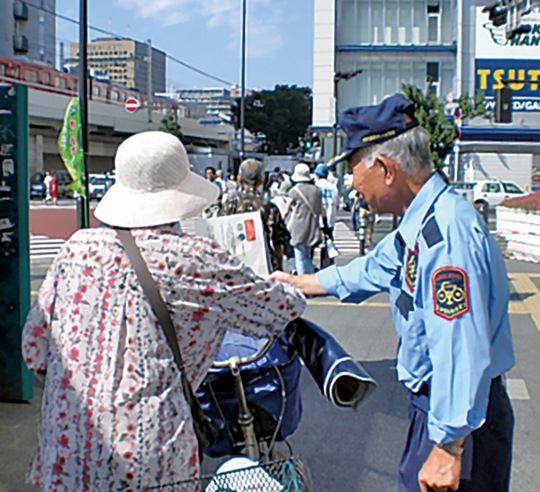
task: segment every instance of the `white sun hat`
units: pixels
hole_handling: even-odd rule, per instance
[[[312,180],[310,169],[308,165],[304,163],[300,163],[295,166],[293,175],[291,177],[292,182],[308,182]]]
[[[127,228],[142,227],[172,223],[197,216],[218,198],[219,190],[217,186],[191,171],[185,148],[177,137],[164,132],[152,131],[137,134],[128,138],[118,147],[115,158],[116,182],[105,194],[94,212],[96,218],[107,225]]]

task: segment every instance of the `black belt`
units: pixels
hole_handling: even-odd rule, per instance
[[[429,384],[425,383],[423,383],[420,389],[415,393],[414,394],[428,397],[430,392],[430,388]],[[491,380],[491,384],[498,383],[502,382],[502,378],[503,377],[499,376]]]

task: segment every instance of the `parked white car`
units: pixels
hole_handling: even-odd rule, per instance
[[[484,213],[485,210],[496,207],[503,201],[509,198],[513,198],[525,195],[526,193],[522,188],[515,183],[509,181],[491,180],[477,181],[473,188],[473,196],[474,204],[480,213]]]
[[[457,182],[451,183],[455,190],[467,200],[474,204],[480,214],[487,218],[488,210],[494,208],[507,198],[512,198],[525,195],[526,193],[522,188],[515,183],[507,181],[493,180],[483,180],[475,182]]]
[[[88,187],[89,189],[89,195],[90,199],[96,199],[98,200],[102,198],[107,190],[108,184],[108,177],[104,174],[91,174],[89,177]]]

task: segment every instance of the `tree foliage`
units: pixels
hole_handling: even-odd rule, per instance
[[[443,103],[439,100],[433,90],[428,89],[425,94],[418,87],[408,84],[403,84],[402,89],[403,93],[409,100],[415,104],[416,110],[415,114],[419,121],[421,126],[427,130],[430,136],[432,159],[436,169],[440,168],[446,156],[452,152],[453,146],[456,139],[459,135],[459,130],[453,118],[445,115]],[[480,92],[471,100],[468,93],[464,93],[458,98],[457,103],[461,112],[461,119],[470,119],[476,116],[486,116],[487,112],[483,103],[484,94]]]
[[[181,126],[177,122],[174,115],[170,114],[166,116],[161,120],[159,130],[165,132],[169,133],[176,136],[182,141],[183,139],[183,135],[181,130]]]
[[[415,114],[421,126],[427,130],[430,136],[432,160],[436,169],[440,168],[444,159],[452,150],[455,140],[458,135],[458,130],[453,120],[448,120],[444,112],[444,107],[433,90],[427,90],[425,94],[418,87],[408,84],[402,84],[402,91],[409,100],[414,103],[416,109]]]
[[[278,154],[285,154],[298,145],[298,139],[306,133],[311,121],[311,89],[307,87],[302,87],[282,85],[276,85],[274,90],[265,90],[253,93],[245,98],[245,126],[253,135],[262,131],[266,136],[269,153]],[[238,129],[240,120],[240,98],[234,110]]]
[[[464,93],[459,97],[457,102],[462,112],[462,119],[471,119],[477,116],[489,117],[489,113],[485,107],[484,102],[484,91],[479,91],[472,99],[467,92]]]

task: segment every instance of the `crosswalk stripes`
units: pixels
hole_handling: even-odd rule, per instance
[[[345,223],[341,221],[337,221],[334,228],[334,244],[340,253],[350,253],[359,254],[360,244],[358,239],[354,233]],[[319,247],[315,250],[318,251]]]
[[[30,243],[30,256],[32,260],[39,259],[52,259],[57,255],[65,241],[64,239],[56,239],[45,236],[31,236]],[[340,253],[353,253],[357,254],[359,251],[359,242],[356,236],[344,222],[339,221],[335,223],[334,236],[334,244]],[[181,223],[182,230],[189,234],[194,234],[195,230],[194,225],[192,221],[187,220]]]
[[[36,236],[32,235],[30,239],[30,256],[31,260],[42,259],[52,259],[57,255],[65,241],[64,239],[60,239],[50,238],[46,236]]]

